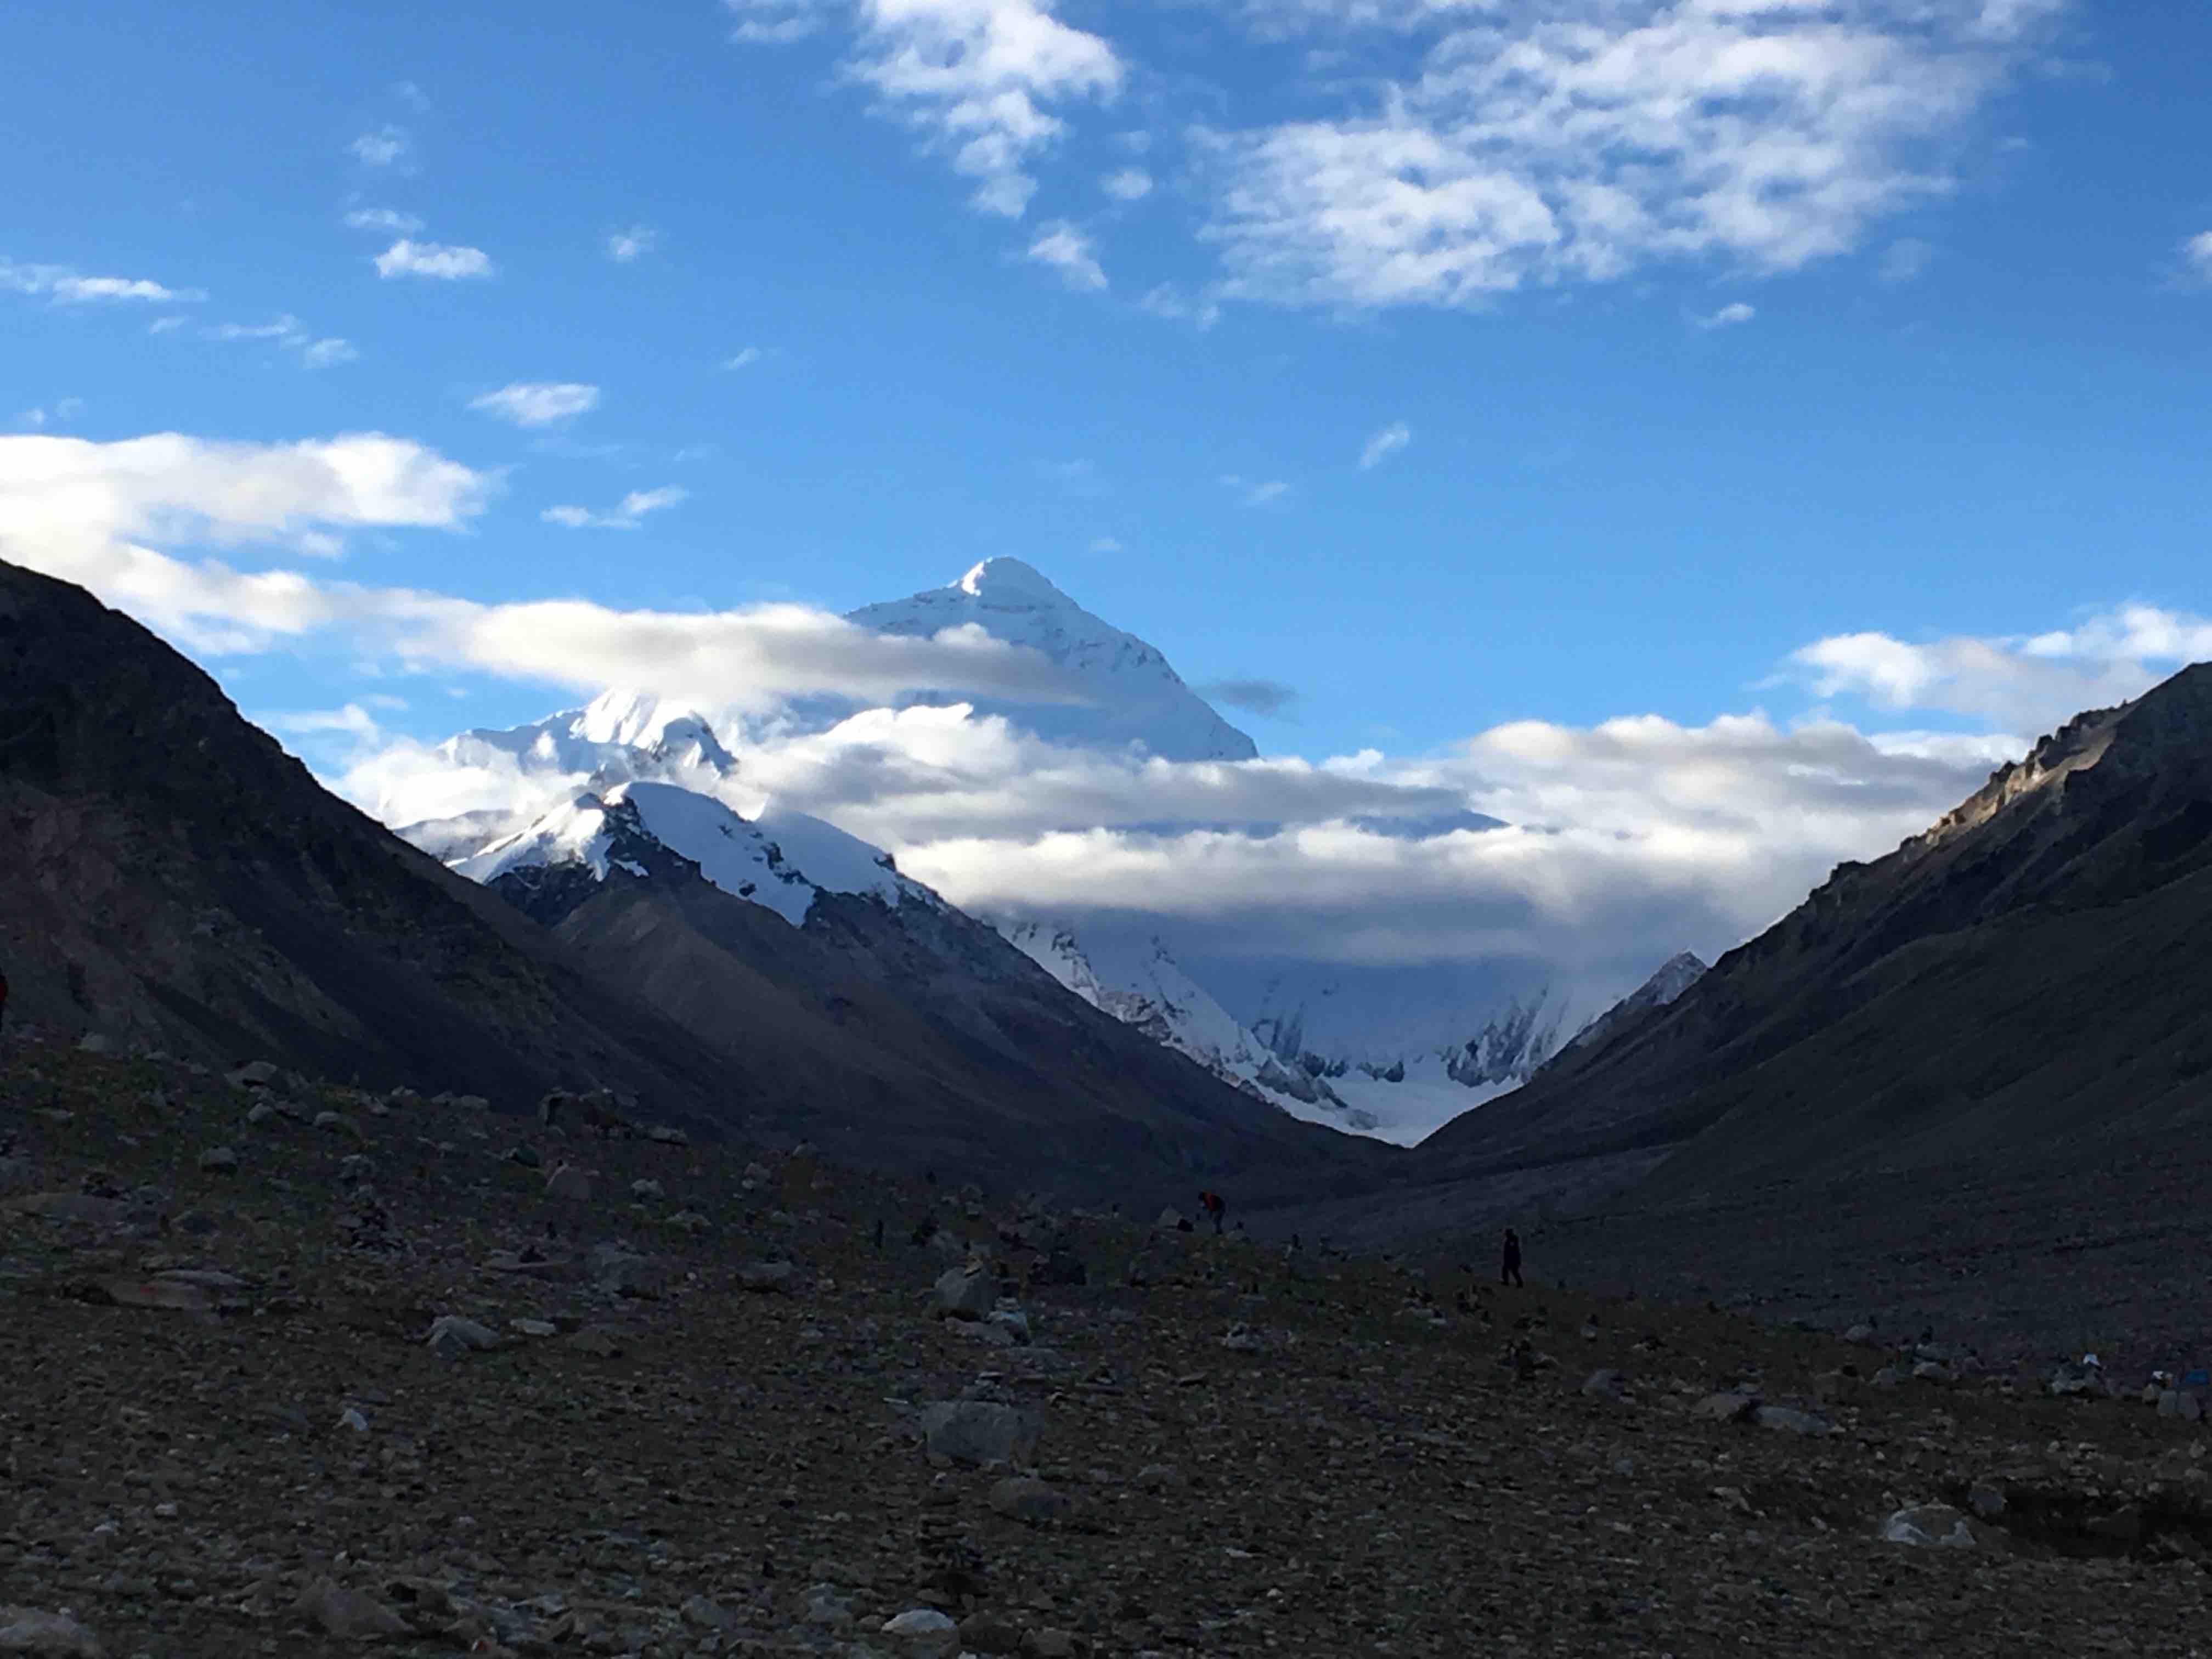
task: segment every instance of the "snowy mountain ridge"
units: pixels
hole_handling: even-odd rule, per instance
[[[648,842],[696,866],[706,880],[732,895],[772,911],[794,927],[803,926],[817,898],[824,892],[867,895],[894,908],[908,901],[941,908],[945,903],[932,890],[898,874],[889,855],[806,814],[771,811],[749,821],[714,799],[673,784],[641,781],[577,793],[549,810],[524,830],[448,864],[456,872],[487,885],[519,872],[578,866],[601,882],[615,869],[645,877]]]
[[[1157,939],[1140,958],[1110,964],[1103,974],[1070,930],[1035,922],[1006,922],[1000,926],[1001,935],[1070,991],[1164,1045],[1181,1052],[1224,1081],[1297,1116],[1340,1127],[1365,1130],[1375,1126],[1364,1115],[1347,1106],[1325,1083],[1280,1061],[1184,970]]]

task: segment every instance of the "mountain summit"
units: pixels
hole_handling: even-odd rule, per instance
[[[1249,736],[1229,724],[1181,678],[1158,648],[1090,613],[1031,566],[1016,558],[999,557],[981,562],[952,583],[849,612],[846,620],[883,634],[927,639],[950,629],[975,626],[998,641],[1039,651],[1068,674],[1085,702],[1046,705],[967,697],[948,690],[918,693],[919,702],[968,701],[980,715],[998,715],[1057,744],[1115,750],[1136,747],[1154,757],[1176,761],[1239,761],[1257,758],[1257,747]]]

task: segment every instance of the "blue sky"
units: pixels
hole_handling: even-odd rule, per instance
[[[2095,696],[2127,695],[2212,643],[2203,588],[2212,332],[2212,192],[2203,88],[2212,82],[2212,12],[2029,0],[750,0],[731,4],[194,8],[18,0],[0,22],[0,124],[10,154],[0,248],[0,552],[88,582],[184,642],[256,714],[362,709],[346,741],[411,742],[532,717],[640,663],[615,649],[555,673],[532,616],[452,610],[574,599],[612,613],[848,609],[945,580],[993,554],[1027,558],[1095,611],[1157,643],[1192,682],[1271,681],[1287,702],[1229,711],[1271,754],[1320,761],[1371,747],[1414,769],[1510,721],[1588,732],[1619,717],[1840,719],[1859,733],[1950,732],[1967,771]]]

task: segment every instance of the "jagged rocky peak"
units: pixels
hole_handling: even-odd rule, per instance
[[[1592,1049],[1629,1027],[1644,1016],[1674,1003],[1710,969],[1708,964],[1693,953],[1686,951],[1674,955],[1635,990],[1600,1014],[1562,1047],[1560,1053]]]
[[[1910,851],[1927,851],[1994,818],[2014,803],[2034,795],[2061,799],[2070,778],[2092,770],[2118,783],[2151,779],[2172,784],[2212,777],[2212,662],[2186,667],[2130,703],[2079,714],[2037,743],[2024,758],[1998,769],[1984,787],[1905,846]]]

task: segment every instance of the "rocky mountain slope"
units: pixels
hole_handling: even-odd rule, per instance
[[[1459,1270],[1279,1248],[854,1170],[799,1152],[590,1139],[417,1096],[367,1093],[277,1073],[247,1088],[173,1060],[97,1059],[15,1036],[0,1056],[0,1455],[10,1501],[0,1536],[0,1650],[113,1656],[769,1656],[876,1659],[1349,1653],[2187,1654],[2201,1644],[2212,1489],[2204,1424],[2131,1397],[2164,1352],[2107,1352],[2116,1397],[2064,1367],[1868,1333],[1772,1331],[1704,1311],[1565,1290],[1534,1259],[1528,1291],[1502,1291]]]
[[[708,1116],[722,1064],[667,1020],[610,994],[537,927],[327,793],[269,737],[247,725],[208,677],[140,627],[74,586],[0,563],[0,817],[9,854],[0,860],[0,963],[12,984],[11,1017],[126,1046],[158,1047],[224,1063],[265,1052],[331,1074],[417,1085],[434,1079],[518,1109],[555,1084],[612,1084],[654,1098],[669,1115],[696,1122]]]
[[[824,880],[796,881],[775,842],[701,797],[644,791],[660,830],[732,879],[743,866],[761,882],[752,898],[722,892],[690,859],[648,833],[606,858],[577,802],[500,877],[520,906],[445,869],[331,796],[236,711],[207,677],[142,629],[70,586],[0,565],[0,813],[16,854],[0,866],[0,959],[14,988],[12,1018],[227,1064],[258,1053],[330,1074],[421,1085],[431,1078],[520,1111],[555,1085],[608,1085],[702,1133],[737,1122],[913,1170],[935,1164],[1054,1191],[1156,1203],[1210,1179],[1260,1188],[1355,1169],[1329,1132],[1287,1120],[1071,996],[990,930],[957,915],[825,824],[787,825]]]
[[[593,970],[727,1057],[722,1110],[752,1133],[804,1137],[843,1155],[908,1169],[939,1168],[1063,1194],[1179,1193],[1202,1164],[1214,1182],[1273,1191],[1340,1185],[1380,1167],[1382,1154],[1284,1116],[1273,1105],[1069,991],[996,933],[897,872],[888,857],[820,821],[787,812],[748,821],[706,795],[646,781],[580,793],[516,833],[455,863],[593,964]]]
[[[1641,1145],[1676,1149],[1653,1179],[1673,1189],[1933,1164],[2077,1137],[2172,1131],[2212,1104],[2212,664],[2186,669],[2128,706],[2081,714],[1928,830],[1876,862],[1842,866],[1793,913],[1718,963],[1661,1015],[1565,1057],[1519,1094],[1440,1133],[1430,1147],[1441,1160],[1516,1157]]]

